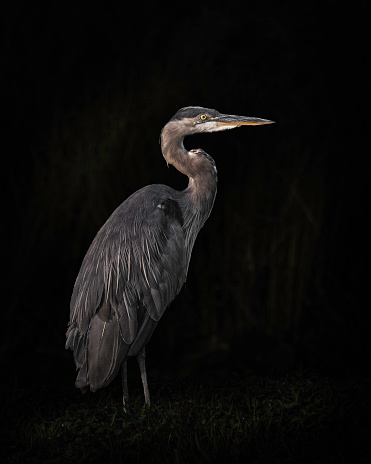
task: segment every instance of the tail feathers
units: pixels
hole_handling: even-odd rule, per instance
[[[88,334],[87,359],[87,373],[85,380],[90,385],[90,389],[94,391],[109,384],[113,380],[117,374],[123,361],[126,356],[130,346],[123,342],[120,332],[119,323],[114,317],[108,322],[103,321],[96,315],[92,318]],[[84,380],[84,372],[82,372],[81,377],[82,383]]]
[[[105,321],[96,314],[91,320],[89,329],[87,333],[83,334],[78,330],[76,322],[72,323],[69,327],[67,333],[66,349],[71,349],[74,355],[74,359],[78,373],[75,385],[83,391],[88,387],[93,391],[107,385],[114,379],[118,372],[123,361],[128,353],[130,346],[124,342],[120,333],[120,328],[119,323],[115,317]]]
[[[80,369],[85,362],[86,354],[85,350],[86,348],[86,342],[87,334],[83,334],[78,330],[76,322],[73,322],[68,328],[66,335],[67,339],[65,346],[66,349],[71,349],[73,352],[75,364],[77,369]]]

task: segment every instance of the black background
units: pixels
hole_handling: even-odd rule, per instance
[[[366,369],[369,362],[367,278],[368,201],[366,196],[368,179],[366,99],[367,77],[362,10],[340,11],[337,1],[299,3],[260,1],[211,6],[205,3],[158,5],[154,2],[148,4],[53,2],[46,5],[24,2],[8,5],[4,11],[2,54],[3,73],[3,212],[2,235],[3,300],[1,345],[5,373],[26,377],[33,382],[59,381],[63,375],[73,385],[75,374],[71,353],[64,352],[65,332],[69,316],[69,300],[81,261],[95,234],[117,205],[136,189],[151,183],[163,183],[182,190],[187,180],[164,162],[157,142],[162,127],[180,107],[191,105],[210,107],[222,112],[272,119],[276,124],[190,138],[185,141],[188,148],[202,147],[216,159],[219,175],[218,195],[212,214],[196,243],[186,286],[168,310],[149,345],[149,369],[170,372],[196,358],[215,351],[224,353],[222,360],[227,369],[233,361],[241,367],[285,371],[301,363],[333,374]],[[280,360],[270,358],[269,350],[279,353]],[[296,256],[291,267],[287,256]],[[285,253],[295,247],[295,255]],[[275,250],[283,250],[276,260]]]

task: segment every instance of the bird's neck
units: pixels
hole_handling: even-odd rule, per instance
[[[161,135],[161,146],[163,155],[168,164],[172,164],[177,170],[188,176],[189,180],[188,186],[183,192],[179,192],[179,203],[183,217],[183,226],[186,236],[186,248],[188,256],[190,257],[195,240],[199,231],[203,226],[211,211],[214,203],[217,189],[217,174],[215,164],[212,158],[201,150],[195,150],[187,151],[183,144],[184,135],[178,133],[175,126],[170,122],[164,128]]]
[[[187,163],[187,159],[188,153],[183,144],[184,137],[185,136],[178,131],[176,126],[173,122],[169,122],[163,129],[161,135],[161,147],[163,155],[168,164],[173,165],[176,169],[191,178],[191,175],[189,163]]]
[[[161,135],[161,146],[163,155],[168,164],[172,165],[180,172],[188,176],[189,180],[188,187],[185,192],[189,198],[190,201],[196,208],[211,209],[215,198],[217,186],[217,176],[215,164],[213,159],[201,150],[195,150],[187,151],[183,145],[184,135],[179,132],[177,126],[170,121],[163,129]]]

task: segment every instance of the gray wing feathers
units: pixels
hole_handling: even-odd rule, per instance
[[[113,379],[120,364],[127,354],[129,345],[133,344],[134,351],[145,345],[166,308],[180,290],[184,282],[187,269],[184,234],[178,212],[171,214],[178,207],[174,200],[153,198],[147,194],[141,199],[139,191],[122,204],[112,215],[98,233],[91,245],[85,257],[75,284],[71,302],[70,324],[67,333],[66,348],[73,348],[76,367],[80,370],[77,381],[78,386],[82,387],[89,383],[92,389],[102,386]],[[153,323],[145,316],[138,324],[138,311],[140,304],[144,307]]]
[[[169,222],[162,209],[158,208],[143,226],[142,247],[146,252],[142,255],[141,264],[141,271],[138,281],[143,297],[144,305],[153,320],[158,321],[162,316],[165,310],[180,290],[184,282],[186,271],[186,264],[184,236],[181,225],[176,221]]]
[[[116,317],[120,330],[121,335],[126,344],[130,344],[133,342],[137,334],[138,327],[137,312],[137,302],[135,298],[135,294],[128,284],[122,294],[122,299],[119,303],[116,298],[116,304],[111,301],[112,306],[115,310]]]

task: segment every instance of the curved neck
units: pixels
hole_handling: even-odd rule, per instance
[[[168,164],[173,165],[177,170],[190,177],[192,173],[188,171],[189,166],[186,158],[188,154],[186,149],[184,148],[183,141],[185,135],[180,132],[174,123],[170,121],[163,129],[161,133],[161,147],[163,155]]]
[[[193,203],[202,203],[206,200],[211,201],[211,208],[215,197],[217,185],[217,175],[214,161],[211,157],[201,150],[195,150],[187,151],[183,144],[185,134],[180,131],[178,126],[175,121],[170,121],[163,129],[161,135],[161,147],[163,155],[168,164],[172,165],[180,172],[188,176],[189,180],[188,187],[185,192],[189,193],[192,197]]]
[[[178,201],[183,215],[183,227],[186,237],[186,248],[189,261],[193,246],[198,233],[209,216],[213,206],[216,194],[217,186],[217,174],[214,161],[211,157],[201,150],[194,150],[188,151],[184,148],[183,141],[185,134],[180,131],[176,122],[170,121],[163,129],[161,135],[161,146],[163,155],[167,163],[171,164],[179,171],[188,176],[189,180],[188,186],[184,191],[180,192]]]

